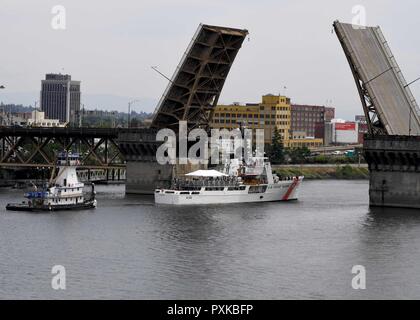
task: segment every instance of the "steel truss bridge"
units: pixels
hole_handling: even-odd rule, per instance
[[[33,128],[11,127],[0,127],[0,167],[7,168],[32,167],[36,168],[49,167],[54,167],[57,153],[64,150],[79,152],[81,155],[81,164],[78,168],[85,169],[114,169],[125,168],[125,158],[122,148],[124,148],[124,142],[119,140],[119,136],[136,133],[141,135],[143,129],[121,129],[117,128],[113,129],[103,128]]]

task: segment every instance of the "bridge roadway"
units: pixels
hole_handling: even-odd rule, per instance
[[[9,126],[0,126],[0,139],[7,136],[28,136],[51,137],[74,137],[97,138],[107,137],[105,138],[117,139],[120,134],[129,133],[147,133],[151,130],[147,128],[101,128],[83,127],[79,128],[75,127],[54,127],[50,128],[44,127],[31,127]]]

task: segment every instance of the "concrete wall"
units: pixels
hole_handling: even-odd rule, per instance
[[[155,189],[158,188],[169,187],[172,179],[172,165],[161,165],[156,162],[146,162],[128,161],[126,169],[127,174],[126,181],[126,194],[153,194]]]
[[[394,136],[383,136],[374,138],[368,137],[364,143],[364,151],[365,157],[369,165],[370,175],[370,188],[369,193],[371,206],[397,207],[420,208],[420,137]]]
[[[208,166],[200,165],[165,165],[161,165],[156,162],[128,161],[126,169],[127,174],[126,181],[126,194],[154,194],[154,190],[157,188],[168,188],[170,187],[173,176],[181,176],[187,173],[200,169],[206,169]]]
[[[370,203],[371,206],[396,207],[420,208],[420,172],[403,172],[399,171],[391,172],[384,172],[376,171],[371,173],[370,178],[370,187],[369,191]]]

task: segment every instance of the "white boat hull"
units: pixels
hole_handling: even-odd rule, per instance
[[[284,201],[297,200],[299,196],[299,190],[303,177],[298,177],[300,178],[288,181],[281,181],[277,183],[268,185],[266,191],[262,193],[249,193],[249,186],[246,186],[246,190],[229,190],[226,186],[223,190],[217,191],[207,191],[204,187],[197,191],[159,189],[155,190],[155,203],[158,204],[183,205],[196,205],[215,204],[238,203],[265,202]]]

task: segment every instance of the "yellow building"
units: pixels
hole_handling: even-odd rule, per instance
[[[306,147],[310,149],[311,148],[323,147],[323,139],[311,138],[302,138],[300,139],[291,139],[290,138],[288,147],[291,148],[299,148]]]
[[[291,119],[290,99],[284,96],[266,95],[262,97],[262,103],[240,105],[238,102],[231,105],[220,105],[215,108],[211,125],[212,128],[223,128],[231,130],[231,129],[238,128],[240,123],[241,123],[251,129],[264,129],[264,133],[265,143],[271,144],[272,139],[272,135],[274,132],[274,128],[277,127],[284,141],[285,145],[289,139],[289,135]]]
[[[271,144],[275,128],[277,128],[282,138],[285,147],[294,147],[304,142],[309,143],[308,147],[312,144],[323,144],[322,139],[293,139],[291,131],[291,115],[290,98],[285,96],[268,94],[263,96],[261,103],[240,105],[238,102],[231,105],[218,105],[214,112],[211,124],[211,128],[215,128],[232,130],[242,124],[251,129],[264,129],[264,139],[266,144]]]

